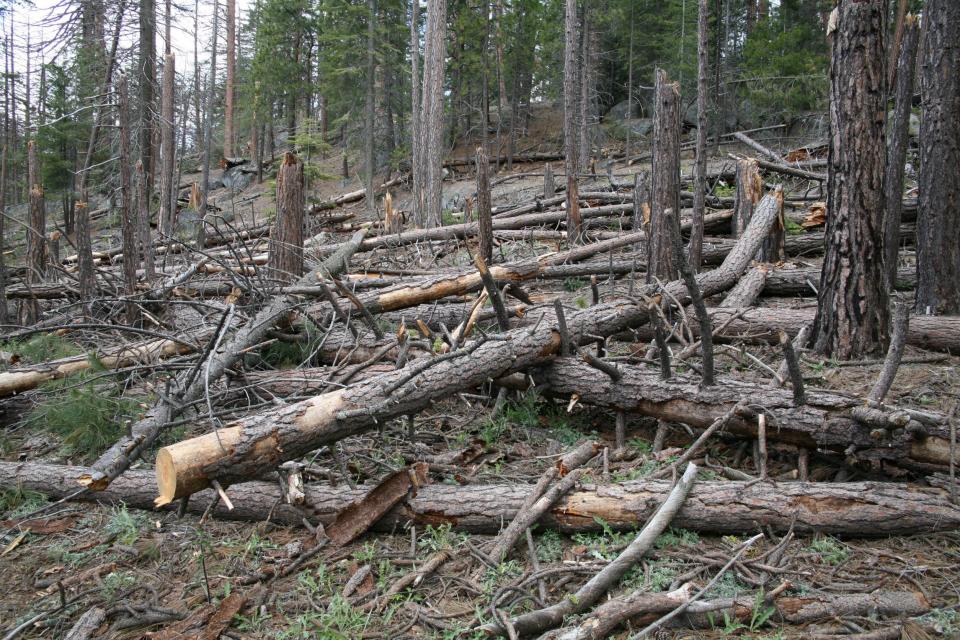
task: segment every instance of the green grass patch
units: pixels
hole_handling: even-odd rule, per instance
[[[0,490],[0,513],[3,513],[7,518],[14,519],[35,511],[45,505],[48,497],[44,494],[17,486],[12,488]]]
[[[23,342],[8,342],[0,343],[0,351],[7,351],[19,355],[25,364],[37,364],[49,361],[81,354],[82,352],[76,345],[55,334],[39,334]]]

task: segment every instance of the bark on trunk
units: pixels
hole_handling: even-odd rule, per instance
[[[303,255],[304,185],[304,174],[303,165],[293,153],[286,152],[276,179],[277,198],[276,196],[277,209],[275,225],[270,236],[269,251],[269,266],[272,277],[282,282],[291,282],[299,278],[303,270]]]
[[[129,143],[130,129],[127,78],[124,74],[119,78],[117,90],[118,95],[119,149],[119,164],[122,218],[122,241],[124,253],[128,258],[123,261],[124,291],[127,296],[131,296],[135,293],[137,281],[136,273],[138,266],[138,237],[137,212],[134,204],[131,180]],[[127,322],[133,326],[139,317],[139,309],[133,300],[127,302]]]
[[[423,202],[419,210],[418,224],[423,227],[441,227],[442,164],[444,141],[444,99],[443,94],[446,44],[447,0],[439,0],[427,4],[427,20],[424,62],[423,95],[421,102],[422,121],[420,131],[422,141],[420,147],[423,158],[422,166],[424,170]]]
[[[920,163],[917,265],[918,279],[915,310],[920,313],[953,314],[960,313],[960,233],[960,138],[960,3],[950,0],[931,0],[924,4],[921,74],[922,114],[920,137]]]
[[[136,165],[137,201],[137,218],[139,242],[143,255],[143,260],[145,280],[149,283],[155,278],[155,248],[151,238],[148,185],[142,161],[138,161]]]
[[[703,221],[706,211],[705,199],[706,193],[706,161],[708,69],[708,25],[709,11],[708,0],[699,0],[698,17],[698,46],[697,121],[696,154],[694,168],[694,190],[693,225],[689,242],[689,261],[695,272],[699,271],[701,266],[703,237]]]
[[[669,82],[665,70],[657,69],[655,79],[653,138],[653,153],[651,175],[651,206],[647,282],[654,282],[655,278],[665,282],[677,279],[679,271],[671,243],[672,232],[664,226],[664,211],[669,209],[674,212],[673,220],[679,220],[680,202],[680,153],[679,84]]]
[[[491,214],[491,199],[489,175],[489,166],[486,151],[481,145],[476,151],[476,185],[477,195],[476,200],[479,237],[479,254],[487,265],[493,265],[493,230]]]
[[[755,531],[758,524],[782,533],[793,526],[795,532],[856,536],[886,536],[950,530],[960,526],[960,508],[950,503],[947,490],[896,483],[836,483],[697,481],[672,525],[702,532],[738,534]],[[459,531],[496,534],[504,522],[511,522],[532,487],[524,484],[466,485],[433,484],[420,487],[414,496],[396,507],[374,525],[373,530],[388,531],[408,523],[420,526],[450,524]],[[671,481],[633,481],[620,484],[586,485],[562,498],[538,523],[565,532],[600,531],[601,521],[618,530],[638,529],[671,491]],[[229,487],[228,492],[235,506],[231,512],[221,502],[212,512],[219,518],[252,521],[271,520],[290,525],[302,525],[303,511],[282,503],[281,490],[276,482],[251,481]],[[0,462],[0,486],[43,492],[55,499],[76,491],[75,479],[83,468],[36,463]],[[80,495],[81,499],[126,503],[129,507],[152,509],[156,487],[151,470],[131,470],[101,493]],[[328,525],[344,507],[365,496],[370,487],[330,487],[319,483],[304,486],[305,500],[315,520]],[[188,511],[201,514],[217,494],[211,489],[190,497]]]
[[[756,159],[750,158],[744,158],[737,161],[734,213],[732,224],[732,234],[735,238],[741,235],[752,215],[753,210],[763,195],[763,181],[760,175]]]
[[[235,52],[236,38],[236,0],[226,0],[226,77],[224,91],[224,142],[223,149],[224,157],[234,157],[234,91],[236,56]]]
[[[159,225],[163,234],[170,236],[174,234],[176,226],[176,188],[175,179],[175,123],[174,100],[175,78],[175,55],[171,53],[165,56],[164,60],[163,77],[161,95],[161,147],[160,152],[161,160],[160,187],[159,191],[160,197]]]
[[[566,193],[566,216],[568,232],[571,237],[571,242],[576,243],[580,235],[580,215],[577,194],[578,189],[576,177],[580,166],[578,133],[580,124],[579,101],[579,93],[577,53],[579,46],[577,0],[565,0],[564,76],[564,125],[564,140],[565,168],[567,188]]]
[[[508,340],[476,340],[461,349],[412,369],[408,368],[272,411],[244,418],[220,430],[164,448],[157,455],[157,476],[161,489],[158,505],[203,489],[213,478],[225,484],[246,479],[285,460],[294,459],[322,445],[368,429],[381,421],[417,411],[436,399],[551,359],[562,345],[556,323],[548,320],[543,331],[532,334],[527,328],[507,332]],[[596,336],[607,336],[648,321],[647,309],[626,301],[597,305],[566,317],[567,333],[575,343],[596,341]],[[720,268],[699,275],[698,284],[704,295],[714,295],[734,285],[757,251],[775,218],[772,211],[762,216],[758,210],[744,236]],[[689,299],[684,283],[676,281],[667,284],[667,293],[681,302]],[[657,287],[649,286],[642,293],[658,299]]]
[[[156,68],[156,0],[139,0],[139,56],[137,64],[137,78],[140,91],[139,109],[140,131],[140,158],[147,181],[147,194],[151,193],[153,184],[153,135],[155,123],[153,116],[155,108]]]
[[[31,139],[27,145],[28,167],[27,167],[29,191],[29,226],[27,231],[26,280],[28,286],[42,283],[46,274],[47,252],[46,223],[44,193],[40,180],[40,170],[36,154],[35,142]],[[40,308],[36,301],[31,301],[25,304],[25,324],[33,324],[40,319]]]
[[[884,186],[885,191],[884,246],[884,264],[887,281],[888,291],[893,291],[898,265],[898,252],[900,241],[900,227],[902,215],[902,201],[906,154],[909,144],[909,122],[912,104],[915,66],[919,37],[919,26],[916,16],[910,15],[905,18],[905,25],[898,25],[898,36],[901,28],[905,29],[898,59],[895,52],[891,52],[899,69],[896,73],[895,107],[893,119],[888,128],[890,135],[888,142]]]
[[[831,132],[829,156],[826,251],[818,298],[818,312],[814,327],[815,348],[821,353],[841,359],[849,359],[885,351],[888,338],[889,310],[882,256],[883,242],[884,198],[883,183],[885,152],[886,81],[884,44],[886,0],[847,1],[838,6],[837,28],[834,33],[831,66],[830,126]]]
[[[411,0],[410,37],[411,77],[411,111],[410,116],[411,140],[411,161],[412,205],[415,220],[422,225],[422,194],[424,175],[421,146],[423,141],[421,131],[422,124],[421,101],[420,56],[420,36],[419,32],[420,0]]]
[[[750,407],[735,414],[724,428],[731,432],[756,438],[758,424],[756,407],[762,407],[768,424],[767,438],[807,447],[846,453],[852,457],[949,465],[949,428],[927,425],[927,437],[914,439],[904,428],[910,415],[894,408],[885,409],[883,417],[878,414],[869,416],[870,424],[855,409],[863,407],[862,398],[826,391],[806,389],[806,404],[795,407],[793,391],[769,387],[728,377],[711,387],[700,387],[693,377],[675,375],[668,381],[662,380],[656,370],[618,364],[622,378],[616,381],[579,359],[559,358],[532,374],[539,388],[564,396],[576,394],[581,402],[617,410],[637,413],[705,429],[744,398],[750,398]],[[876,425],[885,420],[891,426],[882,433],[876,433]]]

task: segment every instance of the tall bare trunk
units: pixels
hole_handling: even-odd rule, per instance
[[[27,240],[26,270],[26,281],[28,285],[40,284],[44,280],[46,273],[47,251],[45,205],[43,188],[40,182],[40,169],[37,158],[35,142],[31,139],[27,144],[27,167],[29,191],[29,224]],[[25,302],[26,324],[33,324],[39,320],[40,312],[38,303],[34,298]]]
[[[303,165],[292,152],[285,153],[277,175],[277,213],[269,244],[269,265],[272,277],[283,282],[291,282],[299,278],[303,270],[304,176]]]
[[[161,101],[161,143],[160,154],[161,158],[159,226],[164,234],[173,235],[176,225],[175,170],[175,136],[174,125],[175,113],[174,108],[175,62],[174,54],[170,53],[165,56],[164,62]]]
[[[477,216],[479,231],[479,252],[486,264],[491,266],[493,253],[493,240],[491,200],[489,177],[489,159],[482,144],[476,151]]]
[[[224,133],[224,157],[234,157],[234,91],[236,55],[235,51],[236,39],[236,0],[226,0],[226,67]]]
[[[410,42],[411,74],[411,112],[410,116],[411,136],[411,165],[413,210],[418,224],[422,224],[422,215],[423,199],[422,195],[423,183],[423,161],[421,147],[421,91],[419,62],[420,58],[419,41],[419,17],[420,11],[419,0],[411,0]]]
[[[376,67],[375,58],[376,0],[368,0],[367,5],[368,14],[367,29],[366,91],[365,102],[365,172],[364,176],[366,196],[365,200],[368,213],[374,214],[376,210],[375,193],[375,128],[375,90],[376,86],[375,79]]]
[[[219,21],[218,17],[218,0],[214,0],[213,11],[213,17],[210,72],[206,100],[206,111],[204,125],[204,144],[202,175],[202,187],[197,227],[196,242],[198,247],[202,248],[205,244],[205,220],[207,211],[210,180],[210,170],[211,154],[213,150],[212,131],[213,107],[215,98],[216,84],[217,47]]]
[[[137,279],[136,274],[139,253],[137,238],[137,212],[134,204],[131,180],[129,138],[130,133],[128,88],[126,75],[121,75],[117,82],[119,137],[119,167],[121,198],[122,245],[124,257],[123,262],[124,292],[128,297],[135,293]],[[127,304],[127,321],[131,324],[135,323],[139,315],[136,303],[131,300]]]
[[[421,151],[424,156],[426,175],[424,190],[424,204],[422,208],[422,226],[437,227],[442,223],[441,208],[444,143],[443,135],[444,113],[443,89],[444,83],[444,62],[445,58],[447,10],[446,0],[438,0],[428,3],[423,88],[421,107],[424,118],[421,128]]]
[[[153,135],[155,124],[153,116],[155,104],[156,68],[156,0],[140,0],[139,15],[139,43],[138,76],[140,99],[139,111],[140,129],[140,159],[143,164],[148,181],[148,186],[152,188],[151,177],[153,173]]]
[[[888,142],[884,183],[886,215],[884,219],[884,259],[888,291],[893,292],[896,279],[902,207],[903,185],[906,155],[909,142],[909,125],[914,87],[914,73],[919,37],[919,25],[915,16],[907,15],[904,21],[905,25],[902,37],[902,45],[896,65],[900,67],[898,71],[888,75],[896,78],[894,117],[888,128],[890,136]]]
[[[0,157],[0,324],[8,324],[8,312],[5,286],[6,282],[6,269],[4,256],[5,236],[4,237],[5,229],[4,219],[6,211],[7,175],[7,167],[8,147],[4,143]]]
[[[707,103],[708,81],[708,0],[699,0],[698,21],[698,45],[697,122],[696,155],[694,169],[694,189],[693,222],[689,243],[689,261],[695,272],[699,270],[702,261],[703,229],[705,211],[707,152]]]
[[[647,280],[652,283],[656,277],[665,282],[678,279],[678,268],[671,243],[672,231],[664,225],[668,223],[679,224],[680,182],[679,104],[680,99],[678,82],[670,82],[664,69],[656,69],[655,75],[654,115],[651,180],[651,209]],[[664,212],[669,209],[675,214],[665,220]]]
[[[567,188],[566,197],[567,230],[569,242],[576,245],[582,237],[582,227],[578,199],[578,189],[577,176],[580,164],[579,151],[579,126],[580,122],[579,105],[579,72],[577,52],[579,48],[577,0],[565,0],[564,88],[564,123],[565,167]]]
[[[904,36],[905,23],[909,0],[898,0],[898,7],[895,19],[895,28],[893,40],[888,47],[888,88],[892,89],[895,85],[896,78],[899,71],[898,59],[900,54],[901,46]]]
[[[837,28],[834,33],[830,75],[831,80],[830,115],[831,138],[829,156],[826,249],[818,296],[818,310],[813,331],[816,348],[821,353],[842,359],[849,359],[885,350],[888,338],[889,312],[882,258],[882,227],[884,216],[883,174],[886,153],[885,144],[886,85],[884,45],[886,0],[844,1],[838,7]]]
[[[917,263],[918,283],[916,295],[916,308],[919,313],[960,314],[960,225],[960,99],[960,4],[953,0],[929,0],[924,4],[921,53],[921,73],[922,113],[920,139],[920,167],[917,239]]]
[[[142,162],[138,161],[135,168],[137,189],[136,194],[137,219],[139,242],[143,255],[143,262],[145,273],[145,278],[149,283],[155,276],[155,253],[151,237],[148,186],[147,179]]]
[[[591,39],[591,25],[588,4],[589,0],[586,0],[582,7],[582,17],[580,33],[580,45],[579,68],[580,72],[579,87],[579,105],[578,109],[580,117],[578,134],[580,150],[578,156],[581,166],[588,165],[592,155],[591,140],[591,113],[590,104],[593,76],[592,72]]]

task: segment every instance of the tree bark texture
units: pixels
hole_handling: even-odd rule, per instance
[[[924,4],[920,72],[922,103],[922,113],[920,137],[920,162],[917,261],[918,282],[915,308],[918,313],[960,314],[960,170],[960,29],[960,3],[949,0],[930,0]]]
[[[438,0],[427,4],[427,20],[424,62],[423,95],[421,102],[422,122],[420,132],[422,142],[420,146],[424,160],[422,164],[425,174],[423,203],[420,209],[419,222],[421,227],[438,227],[442,225],[441,207],[444,146],[444,98],[443,94],[446,44],[447,12],[447,0]]]
[[[889,311],[882,255],[883,248],[885,132],[886,100],[885,51],[884,47],[886,0],[844,0],[838,7],[837,29],[834,33],[830,75],[830,131],[826,242],[826,252],[818,296],[818,312],[814,327],[814,347],[821,353],[841,359],[849,359],[885,351],[888,338]]]
[[[27,167],[29,191],[29,223],[27,232],[26,281],[28,285],[39,284],[43,282],[46,274],[47,252],[46,219],[44,193],[41,183],[40,170],[34,141],[30,140],[27,144]],[[27,324],[33,324],[39,320],[40,312],[39,305],[34,301],[29,301],[25,307]]]
[[[270,237],[269,250],[269,264],[272,277],[283,282],[291,282],[299,278],[303,270],[303,232],[305,195],[303,165],[293,153],[286,152],[278,172],[276,183],[277,194],[276,198],[277,210],[275,223]]]
[[[151,192],[153,184],[153,135],[155,123],[153,116],[155,105],[156,67],[156,0],[139,0],[139,55],[137,63],[137,78],[140,91],[139,111],[140,129],[140,157],[147,181],[147,194]]]
[[[226,77],[224,91],[224,140],[223,149],[224,157],[233,157],[235,132],[234,127],[234,92],[236,57],[236,0],[226,0]]]
[[[489,165],[486,151],[482,145],[476,151],[476,183],[477,195],[476,200],[478,229],[479,233],[479,252],[486,265],[493,265],[493,230],[491,212],[491,197],[489,175]]]
[[[579,150],[579,130],[582,114],[579,113],[579,70],[577,53],[579,49],[578,26],[578,0],[565,0],[564,75],[564,109],[563,118],[566,185],[566,216],[568,232],[573,243],[577,242],[581,232],[581,219],[577,195],[578,189],[576,176],[579,172],[580,163]]]
[[[906,156],[909,144],[909,126],[914,88],[914,76],[919,36],[919,26],[917,18],[911,14],[905,17],[903,26],[898,24],[898,35],[902,27],[902,46],[895,63],[899,69],[896,73],[895,104],[893,119],[888,125],[887,156],[884,183],[885,197],[884,240],[884,264],[887,280],[888,291],[892,291],[897,275],[903,189]]]
[[[960,526],[960,508],[951,504],[946,490],[897,483],[879,482],[840,483],[697,481],[672,525],[702,532],[738,534],[755,531],[759,524],[783,533],[794,526],[794,532],[855,536],[882,536],[951,530]],[[420,526],[449,524],[459,531],[496,534],[506,522],[511,522],[533,486],[525,484],[464,485],[432,484],[420,487],[411,498],[397,506],[373,526],[373,530],[388,531],[408,523]],[[619,530],[639,528],[667,496],[673,485],[668,481],[633,481],[620,484],[586,484],[560,499],[538,524],[566,532],[600,531],[600,520]],[[219,503],[212,512],[218,518],[261,522],[270,515],[272,521],[299,526],[304,518],[301,510],[283,503],[277,482],[250,481],[226,489],[236,507],[231,511]],[[75,478],[84,468],[36,463],[0,462],[0,486],[43,492],[55,499],[76,491]],[[132,508],[153,509],[156,486],[150,470],[130,470],[101,493],[81,495],[81,499],[125,503]],[[325,486],[322,482],[305,485],[306,501],[314,520],[328,525],[342,509],[362,498],[371,487]],[[217,494],[209,488],[192,496],[187,510],[201,514]]]
[[[756,159],[750,158],[743,158],[737,161],[736,176],[736,187],[734,209],[734,215],[732,223],[732,234],[735,238],[740,236],[750,219],[754,208],[763,196],[763,182]]]
[[[693,226],[689,241],[689,261],[695,272],[700,271],[702,256],[703,234],[703,221],[706,211],[705,201],[707,188],[706,169],[708,69],[708,36],[709,0],[698,0],[698,38],[697,57],[698,61],[696,154],[694,168],[694,189]]]
[[[144,266],[145,278],[148,283],[155,277],[155,248],[151,237],[149,203],[148,185],[142,161],[138,160],[135,167],[137,188],[136,195],[137,218],[139,243],[143,253],[142,257]]]
[[[322,445],[361,432],[386,419],[415,412],[435,400],[495,378],[548,361],[558,353],[562,342],[554,321],[549,321],[536,334],[523,327],[503,334],[509,339],[477,340],[438,359],[426,362],[423,369],[405,368],[394,374],[384,374],[350,387],[291,404],[265,414],[254,414],[211,433],[165,447],[157,455],[157,473],[160,490],[159,505],[205,488],[211,479],[226,484],[243,480]],[[595,342],[597,336],[607,336],[648,321],[647,309],[628,300],[597,305],[568,315],[565,322],[572,342]],[[749,264],[774,221],[774,215],[760,215],[758,211],[741,240],[719,268],[699,275],[698,284],[704,296],[715,295],[733,286]],[[666,283],[666,294],[682,302],[690,299],[683,281]],[[642,293],[657,299],[659,286],[648,286]]]
[[[120,175],[122,240],[124,255],[130,258],[123,260],[124,292],[129,297],[135,293],[137,281],[136,273],[139,263],[137,211],[134,202],[131,175],[129,140],[130,135],[129,100],[127,78],[122,74],[117,83],[119,136],[119,171]],[[136,303],[131,300],[127,304],[127,322],[133,325],[140,315]]]
[[[417,223],[422,225],[421,213],[423,204],[422,193],[424,175],[422,152],[421,148],[423,141],[421,132],[422,122],[421,105],[420,48],[419,19],[420,15],[420,0],[411,0],[410,37],[411,78],[411,111],[410,115],[411,141],[411,173],[413,208]]]
[[[679,84],[669,82],[665,70],[657,69],[655,75],[653,143],[651,179],[651,206],[647,282],[653,282],[655,278],[665,282],[677,279],[679,273],[671,243],[672,232],[666,228],[663,213],[670,208],[674,213],[672,220],[679,221],[680,201],[680,153]]]
[[[173,53],[165,55],[164,62],[161,96],[161,119],[160,126],[161,134],[160,157],[161,161],[160,184],[160,202],[159,223],[162,233],[168,236],[173,236],[176,226],[176,195],[177,189],[175,171],[175,123],[174,100],[175,78],[175,58]]]

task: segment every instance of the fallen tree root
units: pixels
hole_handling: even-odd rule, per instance
[[[886,536],[950,530],[960,527],[960,507],[950,503],[948,490],[898,483],[821,483],[781,482],[776,484],[730,481],[698,481],[672,525],[702,532],[740,534],[769,526],[773,531],[787,532],[793,525],[795,532],[853,536]],[[415,495],[390,511],[372,529],[386,531],[410,523],[420,526],[449,524],[462,532],[495,533],[515,516],[532,488],[527,484],[465,485],[432,484],[420,487]],[[582,486],[565,496],[538,522],[543,526],[569,532],[601,530],[598,519],[619,530],[640,528],[671,490],[670,481],[633,481],[620,484]],[[269,517],[276,522],[300,526],[304,512],[282,502],[280,486],[275,482],[253,481],[229,487],[233,511],[219,504],[213,512],[219,518],[259,522]],[[57,499],[75,492],[75,478],[83,468],[39,463],[0,462],[0,486],[37,490]],[[124,502],[131,508],[152,509],[156,488],[152,470],[130,470],[101,492],[83,494],[77,498],[91,501]],[[318,483],[305,485],[304,492],[314,517],[328,525],[343,508],[366,495],[371,487],[328,486]],[[187,509],[201,514],[217,494],[211,489],[192,495]]]

